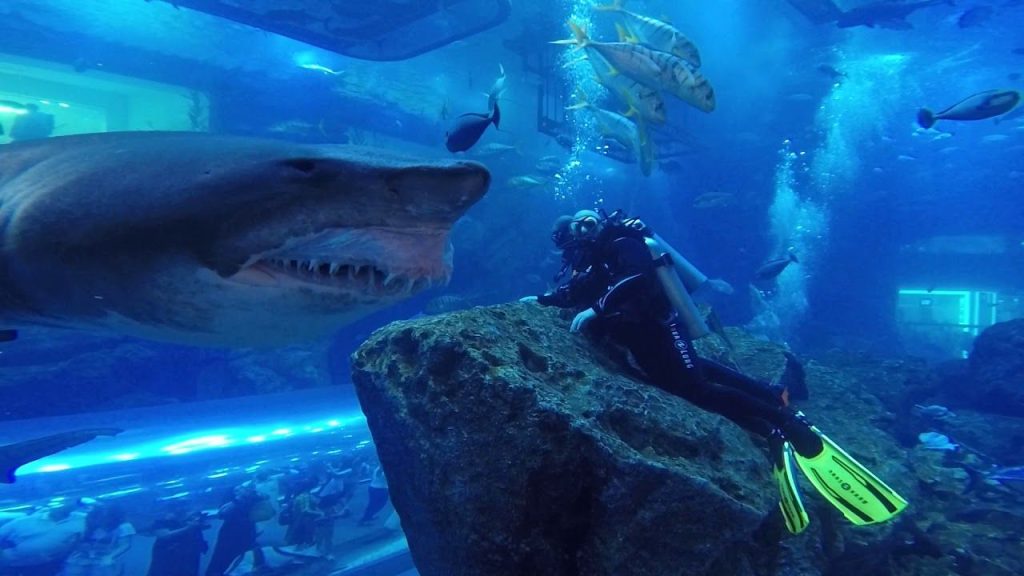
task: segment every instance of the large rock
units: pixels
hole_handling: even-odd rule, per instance
[[[1011,416],[1024,417],[1024,319],[1018,319],[993,325],[981,333],[975,341],[969,360],[971,383],[962,390],[968,400],[978,409]]]
[[[818,530],[837,523],[816,522],[806,535],[779,543],[783,531],[777,512],[777,495],[761,443],[728,421],[625,375],[620,365],[584,337],[569,334],[565,314],[531,305],[512,304],[393,324],[375,333],[353,357],[353,378],[418,569],[425,576],[584,575],[588,576],[818,574],[826,567],[818,546],[844,540],[835,534],[823,540]],[[785,356],[778,348],[764,353],[776,360],[758,361],[753,353],[740,363],[752,371],[784,372]],[[736,342],[739,332],[729,332],[739,352],[772,346],[750,340]],[[877,471],[885,477],[907,472],[894,463]],[[865,437],[872,433],[865,423],[850,425]],[[862,409],[879,409],[877,404],[864,400]],[[812,515],[819,508],[808,494]],[[883,448],[896,452],[894,445],[882,442]],[[850,449],[860,457],[860,442]]]

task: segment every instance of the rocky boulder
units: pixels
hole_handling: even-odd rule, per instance
[[[1024,318],[996,324],[986,329],[976,339],[968,361],[971,381],[969,386],[964,386],[962,392],[977,409],[1011,416],[1024,417]]]
[[[885,535],[886,529],[840,537],[836,527],[827,539],[819,531],[842,522],[815,522],[805,535],[786,540],[763,443],[718,415],[710,414],[627,375],[607,351],[568,331],[569,314],[532,305],[512,304],[393,324],[375,333],[353,356],[354,381],[418,569],[423,576],[512,575],[662,576],[672,574],[820,574],[827,568],[819,546]],[[781,378],[787,364],[782,349],[729,332],[742,368],[768,379]],[[906,470],[865,458],[885,479],[906,476]],[[880,434],[863,421],[845,425],[866,437]],[[813,517],[820,518],[814,495],[806,495]],[[861,410],[881,409],[866,399],[857,405]],[[882,440],[882,448],[896,453],[896,447]],[[859,457],[861,444],[849,447]]]

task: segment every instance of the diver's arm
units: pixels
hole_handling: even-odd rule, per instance
[[[545,306],[554,306],[562,308],[569,308],[574,306],[575,304],[572,294],[570,282],[558,287],[555,291],[536,296],[536,302]]]
[[[573,308],[585,306],[604,290],[601,280],[604,270],[594,266],[576,275],[566,283],[558,287],[554,292],[545,294],[537,297],[537,302],[542,305],[564,308]]]

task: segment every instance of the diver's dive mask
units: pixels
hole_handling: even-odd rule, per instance
[[[600,228],[601,218],[599,214],[590,210],[580,210],[574,217],[569,227],[574,237],[578,240],[586,239],[594,236],[599,232]]]

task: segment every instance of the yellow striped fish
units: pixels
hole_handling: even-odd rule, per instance
[[[707,112],[712,112],[716,106],[714,90],[709,81],[695,68],[688,61],[665,52],[654,51],[649,56],[659,67],[662,73],[659,77],[660,87],[702,111]]]
[[[604,43],[590,40],[585,31],[570,20],[569,25],[574,34],[575,39],[555,41],[554,44],[575,44],[577,48],[595,52],[604,58],[609,67],[609,76],[624,75],[648,87],[666,91],[705,112],[712,112],[715,107],[715,98],[713,89],[708,81],[688,62],[670,53],[653,50],[642,45],[631,43]]]
[[[615,76],[622,74],[653,88],[657,88],[657,78],[662,74],[659,66],[650,56],[651,50],[638,45],[626,43],[611,43],[595,42],[589,39],[585,31],[571,20],[569,25],[575,35],[573,39],[554,41],[553,44],[574,44],[579,49],[583,49],[590,53],[596,53],[603,57],[609,66],[609,74]]]
[[[633,151],[638,160],[644,175],[649,177],[654,164],[654,152],[653,143],[636,109],[632,105],[626,116],[603,109],[585,100],[566,109],[572,110],[587,109],[592,113],[595,119],[597,128],[601,135],[617,142],[625,148]],[[638,123],[634,123],[628,116],[639,118]],[[620,95],[628,101],[628,95]]]
[[[668,52],[689,62],[697,68],[701,67],[701,58],[698,49],[693,42],[677,29],[666,22],[625,10],[623,6],[623,0],[613,0],[612,5],[596,5],[592,8],[597,11],[615,12],[624,20],[630,35],[628,41],[638,42],[656,50]]]
[[[646,122],[653,124],[663,124],[667,121],[665,105],[657,89],[642,84],[625,75],[612,73],[614,70],[604,57],[595,52],[587,57],[600,83],[621,98],[622,94],[628,95],[629,100],[622,102],[628,106],[632,105]]]

